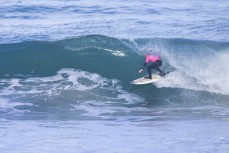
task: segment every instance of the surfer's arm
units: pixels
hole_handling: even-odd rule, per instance
[[[147,65],[147,62],[145,62],[142,67],[143,71],[144,69]]]
[[[146,67],[147,63],[145,62],[142,67],[143,68],[139,70],[139,73],[143,72],[144,68]]]

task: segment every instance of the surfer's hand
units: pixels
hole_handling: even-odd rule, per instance
[[[143,69],[141,69],[140,68],[139,73],[142,73],[143,71]]]

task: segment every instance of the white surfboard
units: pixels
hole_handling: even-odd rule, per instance
[[[157,74],[153,74],[155,75],[152,75],[152,79],[150,79],[142,77],[138,79],[132,81],[131,84],[134,84],[139,85],[152,83],[158,81],[161,77],[161,76]]]

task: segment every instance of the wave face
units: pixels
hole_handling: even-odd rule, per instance
[[[167,78],[157,84],[160,87],[169,87],[184,88],[194,90],[201,90],[211,92],[219,93],[229,95],[229,82],[227,78],[229,77],[229,70],[228,68],[229,60],[227,60],[229,57],[229,48],[228,43],[224,43],[208,41],[202,41],[179,39],[154,39],[142,40],[140,39],[135,41],[139,49],[144,51],[140,51],[141,53],[148,52],[154,52],[163,56],[167,64],[167,67],[171,67],[175,70]]]
[[[17,114],[21,112],[29,114],[25,117],[35,117],[29,113],[40,114],[39,117],[47,113],[49,118],[67,117],[72,116],[71,113],[77,111],[79,115],[72,118],[85,118],[85,113],[90,117],[119,112],[124,106],[130,108],[133,106],[147,103],[147,107],[143,111],[148,111],[148,107],[164,107],[171,104],[181,106],[200,106],[204,104],[228,105],[229,87],[228,77],[229,77],[228,60],[229,43],[224,42],[202,41],[183,39],[136,39],[132,40],[124,39],[120,39],[99,35],[89,35],[76,38],[52,42],[29,42],[0,45],[0,65],[5,66],[0,69],[1,112],[5,114]],[[129,82],[141,76],[138,72],[144,61],[144,54],[148,53],[159,54],[163,60],[163,64],[162,68],[166,71],[172,71],[166,78],[162,79],[155,84],[140,86],[131,85]],[[125,110],[126,113],[131,110]]]

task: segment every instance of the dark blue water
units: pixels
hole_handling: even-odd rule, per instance
[[[229,14],[229,5],[227,0],[221,0],[216,2],[211,0],[205,0],[201,2],[197,0],[191,1],[185,1],[179,0],[175,1],[169,0],[162,1],[150,0],[138,0],[126,1],[110,0],[112,1],[100,0],[95,2],[91,1],[81,1],[83,0],[73,1],[58,0],[52,1],[47,0],[33,1],[16,1],[1,0],[0,13],[0,43],[8,43],[32,40],[50,40],[63,39],[71,37],[75,37],[80,35],[99,34],[130,39],[131,38],[153,38],[157,37],[168,38],[184,38],[204,40],[228,41],[229,37],[228,29],[229,25],[229,17],[225,14]]]
[[[227,153],[228,149],[229,135],[227,131],[229,112],[229,62],[228,21],[229,5],[227,1],[169,1],[103,1],[68,1],[64,0],[46,1],[21,1],[11,2],[2,0],[0,8],[0,130],[0,146],[1,152],[79,152],[83,153],[96,152],[123,152],[127,153],[140,152],[158,152],[167,153],[180,152]],[[143,75],[138,73],[144,61],[145,53],[159,54],[162,58],[163,62],[162,70],[172,71],[168,76],[153,84],[138,86],[130,84],[131,81]]]

